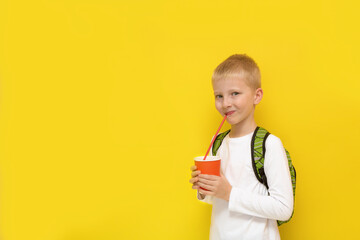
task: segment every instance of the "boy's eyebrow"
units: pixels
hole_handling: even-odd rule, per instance
[[[241,91],[241,89],[237,89],[239,88],[235,89],[230,89],[229,92],[237,91]]]
[[[234,89],[229,89],[228,92],[239,91],[241,91],[241,89],[237,89],[233,88]],[[214,95],[221,94],[221,92],[218,92],[214,91]]]

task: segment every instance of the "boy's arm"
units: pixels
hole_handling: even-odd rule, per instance
[[[280,139],[274,135],[270,135],[266,141],[265,166],[265,171],[269,188],[268,191],[269,195],[254,194],[240,187],[233,187],[230,194],[229,205],[229,210],[253,216],[284,221],[288,220],[291,216],[293,209],[293,193],[290,173],[285,150]]]

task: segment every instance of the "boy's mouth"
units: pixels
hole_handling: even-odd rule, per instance
[[[227,112],[224,114],[228,116],[234,113],[236,111],[228,111],[230,112]]]

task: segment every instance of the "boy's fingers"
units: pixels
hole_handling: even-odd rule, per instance
[[[198,178],[192,178],[188,181],[193,184],[193,183],[198,182]]]
[[[213,192],[204,190],[200,188],[199,187],[199,192],[204,195],[213,195]]]
[[[193,171],[197,169],[198,168],[194,165],[195,166],[191,166],[190,170]]]
[[[220,176],[210,175],[204,174],[200,174],[199,177],[199,179],[211,180],[214,181],[218,179],[219,177]]]
[[[199,182],[198,185],[203,188],[207,189],[212,192],[216,189],[211,185],[206,184],[202,183]]]
[[[195,183],[192,187],[192,189],[199,189],[200,187],[196,184]]]
[[[200,174],[200,171],[195,171],[191,173],[191,176],[194,177]]]
[[[215,185],[213,184],[217,181],[204,179],[199,177],[198,182],[199,180],[199,183],[210,185]]]

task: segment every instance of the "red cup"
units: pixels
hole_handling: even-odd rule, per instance
[[[204,159],[204,156],[194,158],[196,167],[197,165],[197,170],[201,170],[201,174],[205,174],[212,175],[220,176],[220,171],[221,161],[220,157],[216,156],[207,156],[206,160],[202,160]],[[201,188],[201,189],[206,190],[208,189]]]

